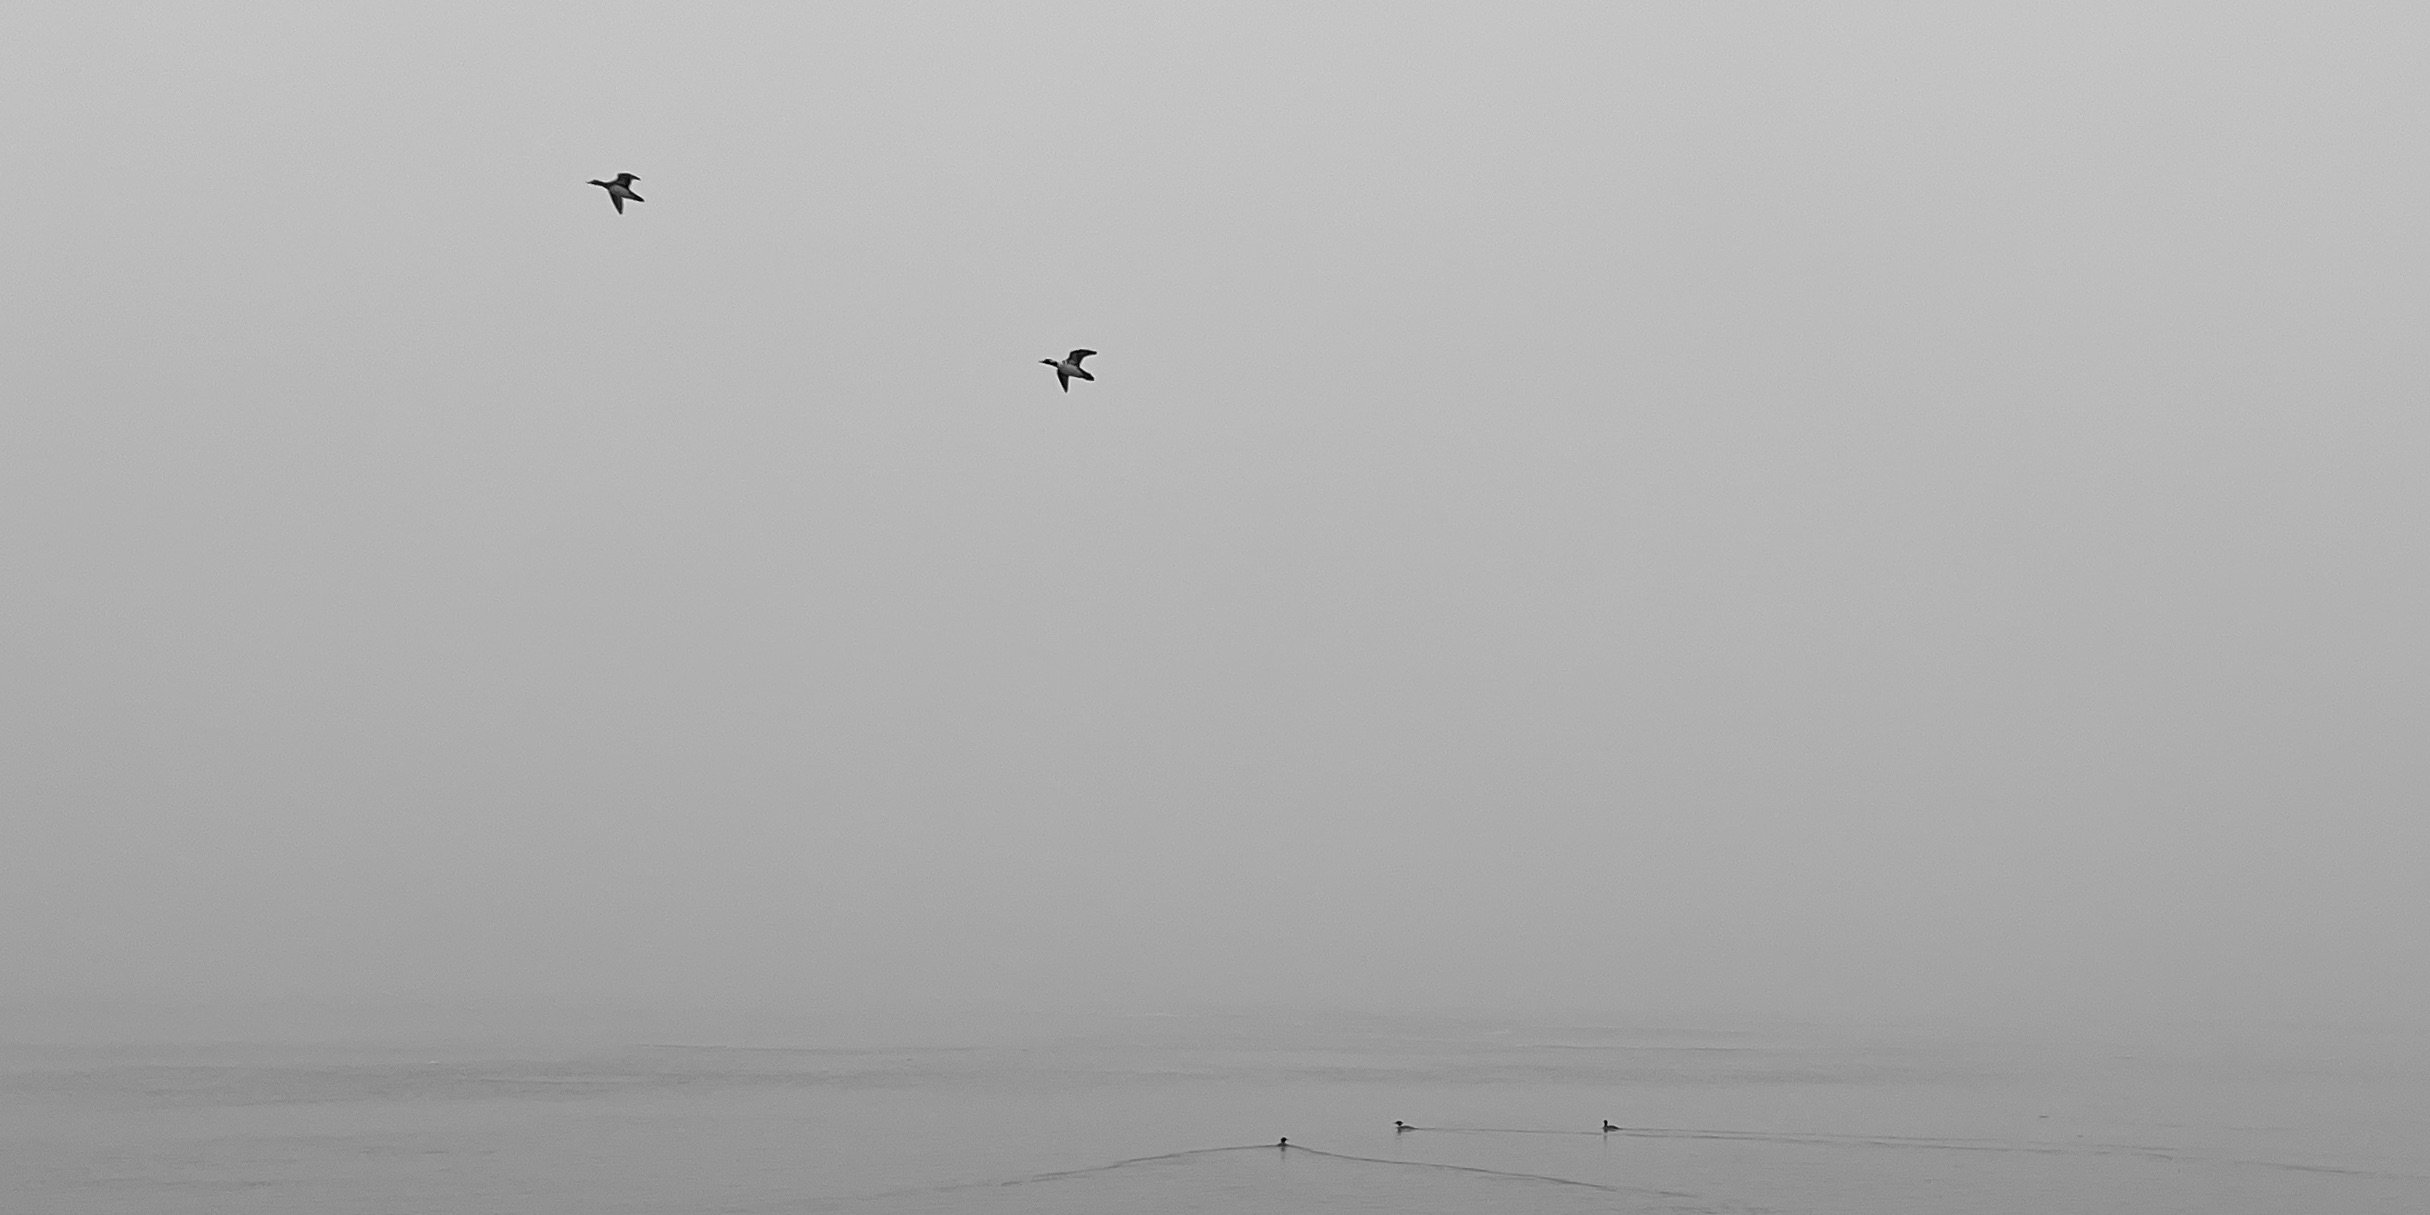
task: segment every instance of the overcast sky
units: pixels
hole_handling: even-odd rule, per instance
[[[815,1007],[1005,1000],[1138,1008],[1236,1002],[1923,1014],[2419,1016],[2430,1010],[2430,292],[2430,12],[2407,5],[935,5],[106,5],[19,0],[0,14],[0,728],[0,974],[24,998],[662,1001]],[[1038,360],[1079,345],[1102,351],[1066,396]],[[627,171],[646,200],[617,215],[589,180]]]

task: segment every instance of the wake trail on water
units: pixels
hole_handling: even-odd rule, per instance
[[[1495,1180],[1555,1185],[1692,1205],[1673,1209],[1707,1213],[1733,1209],[1703,1205],[1710,1200],[1688,1192],[1612,1185],[1556,1176],[1435,1162],[1399,1160],[1344,1154],[1293,1143],[1240,1145],[1194,1149],[1130,1158],[1082,1168],[1044,1172],[1013,1178],[904,1190],[869,1196],[869,1200],[924,1194],[1015,1188],[1077,1180],[1195,1158],[1237,1153],[1295,1153],[1347,1162],[1405,1169],[1449,1172]]]
[[[2125,1157],[2177,1163],[2222,1164],[2275,1170],[2391,1180],[2430,1181],[2430,1175],[2262,1159],[2208,1156],[2150,1145],[2096,1142],[2083,1144],[1967,1138],[1875,1135],[1844,1135],[1810,1132],[1762,1132],[1704,1128],[1628,1127],[1607,1132],[1533,1128],[1460,1127],[1408,1127],[1410,1133],[1486,1135],[1541,1135],[1647,1139],[1735,1141],[1771,1144],[2075,1156]]]

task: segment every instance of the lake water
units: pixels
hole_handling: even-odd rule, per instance
[[[2420,1035],[2355,1030],[2066,1039],[1883,1027],[1733,1027],[1334,1016],[1190,1015],[1019,1022],[694,1025],[685,1030],[344,1034],[146,1044],[97,1032],[27,1036],[0,1047],[0,1210],[14,1215],[779,1213],[858,1215],[1166,1212],[1808,1212],[1824,1215],[2067,1212],[2227,1215],[2415,1215],[2430,1211],[2430,1044]]]

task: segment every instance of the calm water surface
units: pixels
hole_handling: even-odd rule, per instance
[[[2065,1212],[2345,1215],[2430,1212],[2430,1042],[2403,1034],[2294,1032],[2062,1042],[1893,1028],[1733,1028],[1336,1017],[1165,1016],[969,1028],[780,1025],[649,1035],[429,1035],[170,1044],[33,1037],[0,1047],[0,1210],[28,1215],[686,1212],[881,1215],[975,1212],[1811,1212],[1819,1215]]]

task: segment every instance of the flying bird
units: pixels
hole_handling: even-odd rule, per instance
[[[617,212],[621,214],[627,199],[637,202],[647,201],[630,189],[630,184],[638,179],[635,175],[628,172],[619,174],[611,181],[593,180],[587,183],[605,188]]]
[[[1097,354],[1094,350],[1074,349],[1063,359],[1042,359],[1042,363],[1054,367],[1057,372],[1059,385],[1067,394],[1070,380],[1076,378],[1093,381],[1095,377],[1080,366],[1084,358]]]

